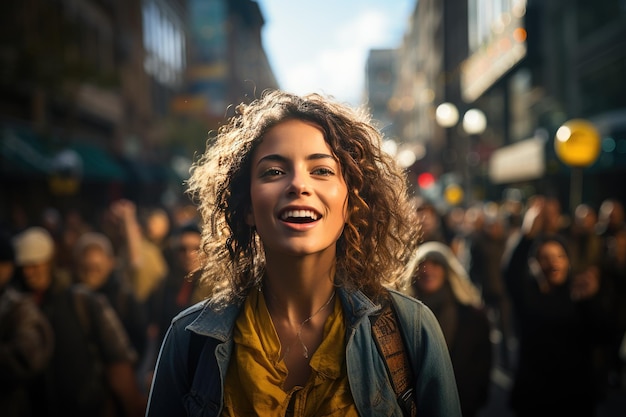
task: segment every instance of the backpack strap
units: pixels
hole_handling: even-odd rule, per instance
[[[415,417],[417,413],[416,401],[413,386],[414,379],[410,362],[408,358],[394,307],[392,302],[388,293],[383,297],[382,310],[378,315],[370,316],[372,327],[372,331],[376,345],[381,355],[384,359],[385,365],[397,398],[398,403],[406,417]]]

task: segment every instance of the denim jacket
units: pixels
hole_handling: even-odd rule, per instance
[[[223,404],[223,385],[234,345],[232,333],[241,305],[231,305],[220,311],[214,311],[210,306],[200,303],[184,311],[174,318],[161,348],[148,403],[147,417],[204,416],[220,416]],[[432,312],[419,301],[394,291],[390,291],[413,371],[415,396],[417,405],[417,415],[421,417],[456,417],[461,415],[455,379],[447,347],[438,323]],[[369,316],[377,313],[382,307],[374,303],[361,292],[338,289],[347,326],[346,349],[347,372],[353,398],[360,416],[403,416],[387,373],[384,360],[380,355],[373,338]],[[208,393],[193,392],[188,360],[191,331],[213,339],[215,349],[205,349],[201,355],[215,354],[215,358],[200,356],[199,361],[207,360],[213,362],[212,368],[203,367],[203,374],[210,374],[208,384],[203,385]]]

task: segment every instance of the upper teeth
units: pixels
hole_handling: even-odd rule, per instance
[[[310,210],[290,210],[282,213],[281,217],[282,221],[288,218],[310,218],[316,221],[318,217],[316,213]]]

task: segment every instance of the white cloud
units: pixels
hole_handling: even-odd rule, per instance
[[[298,21],[295,29],[293,19],[283,20],[289,28],[283,32],[279,27],[282,21],[276,20],[268,34],[269,46],[274,70],[282,88],[299,94],[318,92],[335,96],[338,100],[360,105],[364,86],[366,61],[369,49],[398,47],[404,28],[402,19],[406,16],[406,8],[410,1],[406,1],[404,7],[390,7],[386,1],[375,5],[361,6],[357,0],[354,5],[342,13],[324,13],[322,18],[316,18],[315,13],[322,10],[309,10],[309,19]],[[285,2],[282,10],[278,8],[273,10],[284,12]],[[342,3],[342,7],[349,7]]]
[[[388,43],[390,18],[391,17],[374,9],[363,10],[344,26],[340,28],[338,35],[340,43],[366,48]]]

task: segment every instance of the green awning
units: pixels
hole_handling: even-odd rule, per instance
[[[127,171],[103,148],[88,142],[74,139],[74,142],[60,149],[57,142],[56,149],[52,149],[48,141],[28,128],[23,127],[3,126],[0,131],[0,174],[8,176],[37,177],[44,178],[54,174],[59,167],[59,162],[67,156],[68,151],[77,155],[83,181],[105,182],[110,181],[125,181],[127,177]]]
[[[114,158],[103,149],[91,144],[83,143],[73,143],[70,148],[78,153],[82,160],[82,174],[83,180],[90,181],[124,181],[126,178],[126,172]]]
[[[10,174],[32,176],[45,176],[50,172],[51,166],[51,161],[42,148],[40,142],[36,136],[27,132],[5,127],[1,131],[0,155],[1,159],[0,166],[0,171],[4,174]]]

